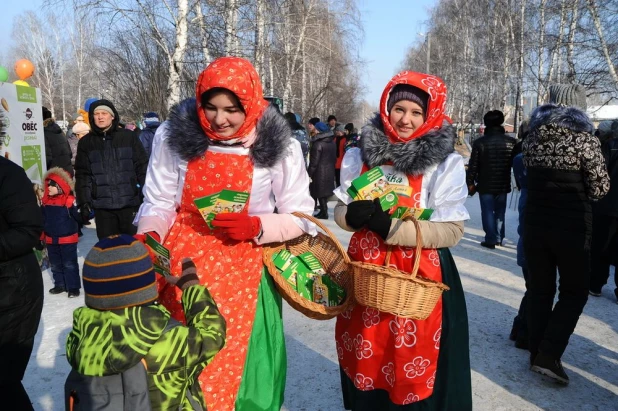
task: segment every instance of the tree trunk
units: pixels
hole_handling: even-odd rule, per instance
[[[265,37],[264,31],[265,25],[265,0],[256,0],[256,23],[255,42],[254,57],[255,67],[258,74],[261,79],[263,75],[264,59]]]
[[[237,42],[237,0],[227,0],[226,10],[225,27],[226,32],[225,39],[225,51],[226,55],[235,55],[238,53]]]
[[[542,104],[544,95],[543,90],[543,71],[545,47],[545,32],[546,28],[545,15],[546,0],[541,0],[540,5],[540,26],[539,35],[540,33],[538,52],[537,84],[537,101],[536,105],[539,106]]]
[[[608,46],[606,42],[601,24],[598,13],[598,9],[594,0],[587,0],[587,6],[590,13],[600,41],[601,48],[607,64],[609,72],[613,80],[618,87],[618,76],[609,51]]]
[[[175,104],[180,101],[181,95],[180,83],[184,65],[183,61],[187,47],[188,35],[188,25],[187,20],[188,8],[188,0],[178,0],[178,14],[176,20],[176,26],[175,47],[174,52],[169,60],[169,76],[167,86],[167,106],[168,110]]]
[[[204,65],[207,66],[212,60],[212,59],[208,42],[208,37],[206,24],[204,18],[204,14],[202,11],[201,0],[197,0],[195,4],[196,17],[198,23],[202,46],[202,54]]]
[[[574,47],[574,43],[578,20],[579,20],[578,14],[579,8],[579,0],[574,0],[572,6],[570,27],[569,28],[569,34],[567,44],[567,53],[566,58],[569,70],[567,76],[567,81],[570,83],[575,83],[576,76],[575,63],[573,57]]]
[[[517,80],[517,87],[515,107],[515,113],[513,126],[514,130],[517,130],[520,120],[522,116],[523,108],[522,104],[523,88],[524,57],[524,41],[525,19],[526,0],[521,0],[520,13],[520,23],[519,54],[519,58]]]
[[[566,0],[561,0],[561,10],[560,21],[558,31],[558,38],[553,50],[552,53],[551,63],[549,68],[547,80],[547,85],[553,82],[556,71],[560,72],[560,62],[559,57],[562,44],[564,30],[566,17]]]

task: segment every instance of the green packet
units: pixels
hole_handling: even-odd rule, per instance
[[[242,212],[249,198],[249,193],[230,190],[225,189],[220,192],[212,211],[215,215],[221,213],[238,213]]]
[[[320,262],[314,254],[310,252],[306,252],[296,257],[303,262],[310,270],[316,274],[321,275],[327,274]]]
[[[150,234],[146,234],[146,245],[150,247],[150,248],[154,254],[154,261],[153,263],[155,272],[165,276],[170,276],[171,272],[170,251],[161,244],[154,239]]]
[[[309,268],[305,266],[303,262],[294,256],[285,270],[283,270],[282,275],[290,285],[292,285],[302,297],[311,300],[312,298],[312,285],[313,281],[316,276]]]
[[[293,256],[287,249],[283,249],[273,255],[272,259],[275,265],[279,270],[283,271],[289,266],[292,261]]]
[[[383,171],[380,167],[375,167],[370,170],[362,174],[352,181],[351,185],[347,192],[354,200],[372,200],[378,197],[383,210],[388,210],[398,203],[398,197],[389,184],[387,179]]]
[[[399,206],[391,215],[391,219],[404,219],[409,216],[413,216],[416,220],[429,220],[434,211],[433,209],[423,208],[414,208]]]
[[[313,282],[313,301],[319,304],[330,307],[337,306],[341,304],[345,298],[345,290],[335,282],[327,275],[325,275],[315,279]]]
[[[216,193],[211,195],[195,199],[194,202],[208,226],[212,228],[211,223],[210,223],[214,217],[215,214],[212,212],[216,203],[216,202],[219,197],[220,193]]]

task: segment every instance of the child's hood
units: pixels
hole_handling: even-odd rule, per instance
[[[59,167],[53,167],[46,172],[44,179],[47,186],[47,180],[54,180],[62,189],[64,193],[69,194],[74,190],[74,183],[72,177],[63,169]]]
[[[109,311],[101,311],[85,307],[77,308],[73,314],[73,327],[67,339],[66,350],[67,358],[72,367],[81,374],[91,376],[100,376],[116,374],[124,371],[141,361],[159,339],[163,333],[170,316],[169,312],[161,305],[148,305]]]
[[[73,178],[63,169],[58,167],[53,167],[48,170],[44,177],[44,194],[42,200],[43,205],[65,205],[68,197],[73,195],[71,194],[74,188]],[[50,196],[47,189],[49,180],[53,180],[62,190],[61,194],[54,196]]]

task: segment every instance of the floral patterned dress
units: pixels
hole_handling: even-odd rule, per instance
[[[253,173],[253,165],[248,155],[228,154],[206,151],[205,155],[188,163],[180,209],[164,245],[170,250],[172,274],[178,276],[181,272],[181,259],[190,256],[196,265],[200,283],[208,288],[227,324],[226,344],[198,378],[209,410],[233,410],[241,384],[258,304],[258,290],[262,277],[261,247],[250,241],[238,242],[208,227],[194,202],[195,199],[227,189],[238,191],[250,192]],[[164,285],[160,292],[160,300],[177,320],[185,320],[180,300],[182,292],[175,287]]]
[[[440,345],[442,318],[442,301],[440,300],[429,317],[422,321],[397,317],[374,308],[357,305],[340,315],[337,320],[336,331],[336,342],[339,361],[344,372],[360,390],[384,389],[389,392],[391,401],[398,404],[406,404],[426,398],[432,394]],[[398,246],[392,247],[390,261],[386,262],[388,246],[375,232],[364,229],[354,234],[351,238],[348,253],[353,260],[379,265],[387,265],[405,272],[412,272],[416,248]],[[422,249],[418,275],[437,281],[442,281],[439,255],[435,249]],[[405,192],[419,194],[408,199],[413,207],[420,207],[419,201],[422,176],[417,177],[407,176],[408,187],[402,187],[396,190],[401,195]]]

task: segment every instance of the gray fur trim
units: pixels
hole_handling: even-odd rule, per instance
[[[53,167],[48,170],[44,176],[44,181],[52,175],[56,175],[63,179],[68,185],[73,192],[74,188],[74,181],[72,177],[63,169],[59,167]],[[70,193],[65,193],[68,194]]]
[[[439,164],[455,151],[454,146],[456,139],[455,129],[450,125],[446,125],[437,130],[433,130],[418,138],[413,139],[406,143],[391,143],[384,133],[380,117],[377,113],[369,124],[363,127],[361,134],[360,145],[364,162],[371,168],[391,162],[396,170],[410,175],[420,175],[433,166]]]
[[[184,160],[189,161],[197,158],[204,154],[211,142],[202,130],[197,113],[196,98],[189,98],[173,106],[168,115],[168,127],[169,137],[166,141],[170,149]],[[292,136],[292,132],[285,118],[274,107],[269,106],[265,111],[262,117],[258,122],[256,131],[257,135],[255,142],[250,149],[250,154],[255,165],[266,168],[271,167],[283,159]]]
[[[578,108],[552,104],[546,104],[536,108],[531,114],[530,123],[530,129],[531,131],[543,125],[547,125],[551,124],[577,132],[582,132],[593,133],[594,127],[587,114]]]

